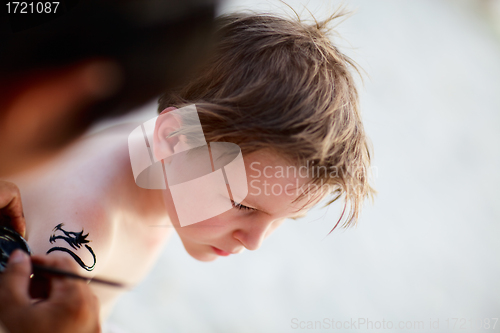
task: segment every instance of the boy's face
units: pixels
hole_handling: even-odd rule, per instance
[[[303,216],[315,204],[320,201],[323,195],[305,196],[300,200],[293,202],[299,195],[301,186],[308,182],[308,178],[301,176],[299,168],[287,164],[285,160],[269,152],[260,151],[244,156],[244,161],[247,175],[248,191],[247,197],[240,203],[233,202],[233,208],[215,217],[190,225],[181,227],[173,210],[172,199],[168,191],[165,191],[166,204],[174,226],[181,239],[186,250],[193,258],[202,261],[213,261],[219,256],[225,256],[242,252],[244,249],[255,250],[259,248],[264,240],[283,223],[284,219]],[[192,202],[193,209],[196,209],[196,202]],[[301,174],[305,176],[306,172],[304,170]]]

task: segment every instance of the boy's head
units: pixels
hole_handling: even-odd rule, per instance
[[[245,157],[252,156],[253,167],[246,161],[248,175],[260,168],[260,176],[270,175],[274,178],[290,179],[294,172],[306,181],[300,181],[301,188],[293,203],[301,202],[303,207],[325,195],[325,191],[333,195],[331,202],[343,195],[351,209],[345,221],[345,226],[356,222],[364,197],[373,193],[368,181],[368,170],[370,162],[369,148],[360,116],[357,91],[350,70],[356,69],[352,61],[335,47],[327,36],[327,23],[339,15],[333,16],[328,20],[309,25],[299,21],[264,15],[232,14],[218,18],[218,41],[212,54],[201,71],[186,84],[162,96],[159,103],[159,111],[169,107],[181,107],[188,104],[196,104],[200,119],[207,142],[225,141],[239,144]],[[271,159],[280,159],[265,170],[265,163]],[[252,179],[249,179],[249,196],[252,195]],[[262,189],[264,185],[253,183]],[[264,156],[261,160],[255,157]]]

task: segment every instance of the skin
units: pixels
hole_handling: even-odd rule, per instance
[[[99,313],[99,304],[95,295],[88,291],[88,286],[82,281],[64,278],[51,278],[51,293],[47,300],[34,303],[28,292],[31,268],[29,257],[21,251],[17,250],[11,254],[6,270],[0,275],[0,316],[1,323],[7,328],[9,333],[34,332],[43,332],[62,333],[68,332],[81,333],[97,333],[101,331],[98,319]],[[76,272],[76,265],[68,258],[56,258],[41,256],[35,256],[30,259],[38,264]]]
[[[169,190],[149,190],[138,187],[133,178],[128,150],[127,136],[138,124],[116,127],[79,141],[73,148],[43,167],[15,179],[21,190],[27,224],[27,240],[34,253],[42,255],[55,245],[69,248],[86,263],[92,263],[92,257],[84,247],[74,250],[66,242],[59,240],[52,244],[48,241],[55,226],[62,222],[66,231],[79,232],[83,229],[97,258],[97,264],[92,271],[77,268],[79,274],[91,277],[95,276],[131,285],[139,283],[151,268],[165,243],[175,230],[178,234],[187,252],[194,258],[201,261],[212,261],[220,257],[215,248],[235,254],[246,250],[257,250],[265,239],[281,225],[286,218],[295,218],[303,215],[322,198],[318,196],[312,200],[304,199],[294,202],[298,195],[296,191],[283,192],[279,195],[265,194],[272,186],[293,189],[304,184],[307,180],[290,175],[286,177],[266,176],[264,168],[288,167],[287,161],[270,152],[261,151],[244,156],[250,194],[240,203],[233,203],[233,208],[220,215],[192,225],[180,227]],[[105,319],[115,300],[122,290],[97,286],[91,286],[101,302],[101,317]],[[47,257],[70,257],[66,252],[53,251]],[[249,208],[239,209],[241,204]],[[54,206],[61,207],[56,212]]]
[[[319,196],[309,203],[307,198],[294,202],[298,195],[295,190],[298,181],[299,186],[303,186],[307,179],[295,177],[291,174],[286,177],[281,177],[269,172],[269,169],[277,170],[281,167],[286,169],[288,165],[285,160],[268,151],[259,151],[244,157],[249,193],[241,203],[233,203],[233,209],[214,217],[190,226],[180,227],[178,220],[173,217],[172,222],[187,252],[194,258],[201,261],[215,261],[219,256],[213,248],[214,247],[233,254],[240,253],[246,249],[251,250],[257,250],[262,244],[264,240],[268,237],[283,223],[286,218],[297,218],[303,216],[320,198]],[[165,203],[170,216],[176,216],[171,197],[169,192],[165,190]],[[271,192],[270,188],[274,188],[276,193],[283,189],[281,195],[275,195]],[[266,174],[263,170],[267,167]]]
[[[0,164],[0,225],[10,227],[26,237],[26,223],[18,187],[14,184],[3,180],[4,177],[47,161],[64,148],[78,133],[67,136],[65,124],[72,119],[77,111],[110,95],[120,84],[120,73],[115,64],[101,61],[87,61],[51,71],[40,71],[26,75],[18,76],[17,80],[0,83],[3,92],[0,97],[0,156],[5,157]],[[30,261],[26,259],[19,262],[10,264],[0,278],[0,320],[10,332],[53,332],[100,332],[98,303],[89,286],[79,281],[64,279],[52,279],[53,288],[48,299],[33,306],[28,291],[28,283],[31,272]],[[76,270],[70,258],[36,257],[31,260],[39,260],[41,264],[67,270]]]
[[[76,232],[84,231],[96,257],[96,267],[90,272],[78,266],[78,274],[89,277],[97,276],[129,285],[134,285],[142,279],[154,262],[165,241],[172,233],[172,228],[152,228],[151,225],[167,225],[169,220],[162,199],[161,191],[150,191],[139,188],[133,180],[128,153],[127,136],[133,126],[115,128],[95,136],[85,138],[77,142],[74,147],[43,166],[12,179],[20,187],[26,220],[26,232],[27,240],[34,254],[44,255],[55,246],[68,248],[86,263],[94,262],[91,253],[83,246],[76,250],[65,241],[60,239],[50,244],[49,239],[54,233],[53,229],[60,223],[64,223],[64,230]],[[114,300],[123,290],[90,285],[102,305],[101,318],[104,319],[111,307]],[[48,254],[47,257],[71,257],[67,252],[55,251]]]
[[[305,177],[301,177],[301,173],[285,172],[280,174],[277,170],[288,170],[291,164],[272,151],[261,150],[253,153],[244,155],[244,161],[249,192],[245,199],[239,203],[231,199],[233,208],[217,216],[192,225],[181,227],[176,212],[169,189],[163,192],[164,200],[171,222],[180,237],[187,252],[194,258],[201,261],[214,261],[222,252],[234,254],[241,253],[244,249],[257,250],[265,239],[281,225],[286,218],[297,218],[305,215],[307,211],[323,197],[321,193],[297,200],[300,193],[298,190],[310,180]],[[176,107],[169,107],[162,111],[156,121],[154,140],[154,154],[158,160],[173,153],[175,145],[179,142],[177,137],[169,137],[170,133],[179,129],[181,125],[182,119],[172,117],[170,112],[175,111]],[[182,175],[187,167],[193,170],[199,165],[203,165],[204,161],[195,156],[190,159],[189,155],[183,155],[180,163],[175,160],[172,165],[174,169],[172,173]],[[176,162],[179,166],[175,167]]]
[[[10,255],[8,264],[0,276],[0,331],[4,333],[4,329],[12,333],[22,332],[55,333],[73,332],[78,333],[96,333],[101,332],[99,321],[99,301],[86,283],[77,280],[57,277],[50,278],[51,289],[48,298],[34,303],[29,292],[31,269],[31,262],[46,266],[76,273],[77,269],[75,264],[70,258],[39,256],[28,257],[23,251],[17,250]],[[0,180],[0,207],[1,225],[9,227],[25,237],[26,227],[20,192],[15,184]]]
[[[18,232],[24,238],[26,230],[25,221],[22,205],[20,192],[17,186],[13,183],[4,181],[0,181],[0,213],[1,225],[9,227]]]

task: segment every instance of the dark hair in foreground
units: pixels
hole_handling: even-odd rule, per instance
[[[215,51],[205,67],[186,84],[164,94],[159,101],[159,111],[169,106],[181,107],[188,104],[196,104],[207,142],[225,141],[239,144],[244,154],[266,149],[288,160],[294,165],[313,165],[329,171],[312,174],[310,185],[327,186],[334,196],[330,203],[343,196],[346,200],[343,215],[350,204],[350,210],[343,225],[345,227],[356,223],[365,197],[372,196],[375,192],[369,183],[370,150],[361,119],[357,92],[351,71],[357,69],[352,60],[338,50],[327,36],[329,23],[343,15],[336,13],[325,21],[307,24],[297,19],[287,19],[274,16],[237,13],[220,17],[216,20],[218,37]],[[330,170],[336,170],[334,177]],[[342,219],[342,215],[335,227]]]
[[[0,21],[0,106],[7,105],[25,83],[37,75],[51,73],[88,60],[109,60],[115,63],[121,71],[123,83],[118,91],[110,97],[74,114],[71,123],[67,124],[67,136],[73,136],[81,132],[94,122],[105,117],[122,114],[156,97],[173,84],[180,82],[187,72],[204,59],[211,40],[212,28],[217,0],[175,0],[167,1],[145,0],[61,0],[59,6],[62,14],[26,14],[8,15],[2,11]],[[60,137],[60,143],[66,142],[65,138]]]

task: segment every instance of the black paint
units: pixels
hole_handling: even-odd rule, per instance
[[[96,262],[96,257],[91,247],[86,244],[90,242],[87,240],[88,234],[83,234],[84,231],[78,232],[65,231],[62,227],[65,224],[60,223],[53,229],[54,233],[49,239],[50,243],[54,243],[56,240],[60,239],[66,241],[72,248],[76,250],[80,248],[84,245],[86,249],[90,252],[93,258],[93,264],[90,266],[86,265],[77,254],[76,254],[70,249],[65,248],[56,246],[49,249],[46,254],[56,251],[60,251],[65,252],[71,255],[76,262],[83,268],[88,271],[90,271],[94,269]],[[55,231],[60,231],[65,235],[55,235]]]

